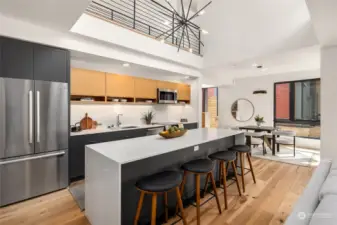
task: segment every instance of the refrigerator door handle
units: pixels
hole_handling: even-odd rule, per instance
[[[15,163],[26,161],[39,159],[52,157],[64,155],[65,153],[65,151],[61,151],[59,152],[46,154],[40,155],[29,157],[21,158],[10,160],[8,160],[0,161],[0,166],[3,165]]]
[[[37,132],[36,130],[37,134],[37,141],[39,144],[40,140],[40,91],[36,91],[36,101],[37,101],[36,105],[37,109],[36,113],[37,117],[37,128],[36,126]]]
[[[29,129],[29,143],[32,144],[33,142],[33,92],[31,91],[29,91],[29,127],[28,125]]]

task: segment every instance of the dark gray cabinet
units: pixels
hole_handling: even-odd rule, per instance
[[[69,70],[67,60],[68,62],[68,51],[60,49],[47,46],[37,45],[34,48],[34,79],[37,80],[49,81],[60,82],[67,82],[67,75]]]
[[[69,152],[69,165],[70,181],[75,181],[84,178],[85,174],[85,145],[107,142],[139,137],[146,136],[148,129],[135,129],[133,130],[126,130],[94,134],[86,135],[72,136],[70,137]]]
[[[37,44],[4,37],[0,37],[0,77],[47,81],[62,82],[69,82],[70,72],[70,62],[69,51],[52,47]]]
[[[184,128],[189,129],[187,130],[196,129],[198,128],[198,123],[187,123],[189,124],[184,124]]]
[[[34,62],[33,45],[29,43],[13,39],[5,38],[0,37],[0,76],[9,78],[30,79],[30,80],[34,79],[33,60]]]

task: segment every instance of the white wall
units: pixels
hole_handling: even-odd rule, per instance
[[[337,47],[332,47],[330,48],[323,48],[321,51],[321,158],[331,158],[336,159],[337,157],[336,136],[337,138],[337,119],[336,115],[337,109],[337,104],[336,100],[337,92],[337,77],[336,73],[337,69]]]
[[[73,32],[90,37],[118,45],[155,56],[160,57],[164,59],[176,62],[197,68],[201,69],[203,66],[203,58],[197,55],[181,50],[178,55],[177,46],[172,46],[167,44],[163,44],[157,40],[148,37],[129,30],[108,22],[97,18],[87,14],[83,14],[76,23],[71,30]]]
[[[282,74],[246,78],[235,80],[235,85],[224,87],[219,87],[219,125],[222,126],[255,125],[254,117],[252,117],[249,121],[245,122],[239,122],[234,119],[231,114],[231,106],[234,101],[240,98],[245,98],[252,102],[254,106],[255,110],[254,116],[258,115],[263,116],[265,121],[265,125],[273,125],[273,116],[274,102],[273,98],[274,92],[274,83],[276,82],[296,80],[316,78],[320,76],[320,70],[315,70],[309,71],[294,72]],[[252,95],[254,90],[266,90],[267,94]]]

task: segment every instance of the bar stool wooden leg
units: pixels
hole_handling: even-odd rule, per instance
[[[239,156],[240,154],[240,158],[241,174],[242,184],[243,188],[243,192],[245,192],[245,187],[244,172],[244,153],[241,153],[240,151]]]
[[[207,188],[209,180],[209,174],[207,174],[205,183],[203,196],[205,196],[207,191]]]
[[[165,222],[169,221],[168,220],[168,201],[167,192],[165,192],[164,195],[164,205],[165,209],[164,207],[165,211]]]
[[[137,225],[138,223],[138,222],[140,215],[143,203],[145,192],[141,191],[140,196],[138,203],[136,214],[135,218],[134,219],[134,225]]]
[[[181,212],[181,215],[183,222],[184,225],[187,225],[186,219],[184,213],[183,205],[181,197],[179,188],[177,186],[176,190],[177,202]]]
[[[218,170],[219,176],[219,182],[221,186],[222,180],[222,176],[223,170],[221,169],[223,169],[222,165],[222,161],[220,161],[219,164],[219,172]],[[209,176],[209,174],[206,175]]]
[[[251,156],[248,154],[247,153],[247,158],[249,163],[251,172],[254,182],[255,184],[256,182],[255,176],[254,172],[251,160]]]
[[[183,179],[181,184],[180,187],[180,195],[183,196],[184,188],[186,181],[187,175],[187,171],[184,171]],[[178,204],[176,204],[176,214],[178,213],[179,207],[178,209]]]
[[[223,170],[223,181],[224,195],[224,199],[225,209],[228,209],[227,194],[227,183],[226,178],[227,170],[225,164],[225,162],[220,163],[222,164]]]
[[[221,213],[221,208],[219,199],[217,193],[215,181],[213,174],[213,172],[208,173],[210,174],[210,176],[213,188],[214,194],[217,202],[219,213],[220,215]]]
[[[196,201],[197,217],[197,225],[201,225],[200,220],[200,174],[195,174],[195,178],[196,190]]]
[[[241,192],[241,191],[238,179],[237,173],[236,166],[234,162],[235,161],[231,161],[231,165],[234,172],[236,183],[238,191],[240,196],[242,195]]]
[[[229,163],[230,165],[229,161],[226,166],[226,174],[227,172],[228,174]],[[227,178],[227,174],[226,175]]]
[[[154,193],[152,195],[152,205],[151,220],[151,225],[156,225],[156,212],[157,208],[156,210],[157,206],[157,195],[158,194]]]

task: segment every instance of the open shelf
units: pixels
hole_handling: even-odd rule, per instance
[[[156,99],[144,98],[135,98],[135,103],[140,104],[157,104],[157,100]]]
[[[132,97],[133,98],[129,97],[112,97],[108,96],[107,98],[107,102],[110,103],[119,104],[123,104],[134,103],[135,101],[133,100],[136,100]],[[125,100],[127,101],[122,101]]]
[[[104,104],[105,102],[105,96],[83,96],[75,95],[71,95],[71,103],[86,104]]]

